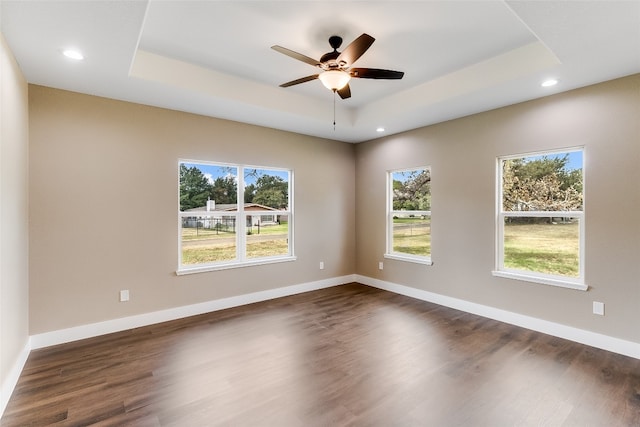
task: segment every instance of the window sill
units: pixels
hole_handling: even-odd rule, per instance
[[[541,277],[518,272],[500,271],[492,271],[493,276],[530,282],[559,287],[583,291],[588,291],[588,285],[571,281],[552,278]]]
[[[384,258],[388,259],[392,259],[401,261],[410,262],[414,263],[427,265],[431,266],[433,263],[430,257],[415,257],[407,256],[396,254],[384,254]]]
[[[201,265],[179,268],[176,272],[177,276],[192,274],[224,270],[238,268],[278,263],[294,261],[298,258],[294,256],[285,256],[287,257],[270,258],[240,262]]]

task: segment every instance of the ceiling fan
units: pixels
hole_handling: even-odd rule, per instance
[[[343,39],[339,36],[334,35],[329,38],[329,44],[334,50],[325,54],[318,60],[277,45],[270,47],[278,52],[321,69],[320,73],[305,77],[281,84],[280,87],[287,87],[318,79],[329,89],[337,93],[343,99],[351,97],[351,91],[348,83],[351,78],[384,79],[402,79],[404,72],[390,70],[370,68],[352,68],[353,64],[368,50],[375,40],[371,35],[363,34],[350,43],[341,53],[337,49],[341,46]]]

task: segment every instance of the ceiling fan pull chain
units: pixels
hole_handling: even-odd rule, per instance
[[[335,133],[336,129],[336,91],[334,88],[333,93],[333,130]]]

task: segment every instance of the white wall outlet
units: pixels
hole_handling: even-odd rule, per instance
[[[120,293],[120,302],[124,302],[129,301],[129,290],[121,290]]]
[[[319,269],[322,270],[324,269],[324,262],[322,261],[320,261],[319,265]]]
[[[379,270],[383,270],[383,262],[379,262]]]
[[[604,303],[602,302],[593,301],[593,314],[600,315],[604,316]]]

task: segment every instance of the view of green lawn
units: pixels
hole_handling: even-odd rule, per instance
[[[288,234],[288,222],[283,222],[279,224],[260,226],[262,227],[253,226],[247,229],[251,235],[269,235],[284,234]]]
[[[505,233],[504,266],[508,268],[577,278],[579,274],[579,222],[557,223],[531,224],[505,223]],[[182,259],[183,265],[189,265],[234,260],[236,255],[235,233],[209,229],[184,227],[182,233],[183,244]],[[393,252],[422,256],[429,256],[431,252],[430,219],[414,218],[394,218],[393,243]],[[288,252],[288,223],[265,226],[259,228],[255,226],[250,229],[251,234],[247,236],[247,259],[284,255]]]
[[[579,277],[579,222],[528,224],[505,223],[505,243],[504,266],[508,268],[571,277]],[[414,218],[394,218],[393,251],[401,253],[422,256],[429,256],[431,252],[430,219]]]
[[[189,265],[235,260],[236,256],[236,249],[235,232],[224,231],[212,229],[182,227],[182,264]],[[251,259],[283,255],[288,255],[288,223],[258,227],[254,226],[247,229],[248,233],[246,244],[246,258]]]
[[[246,251],[248,259],[287,255],[288,253],[288,245],[286,236],[282,238],[264,241],[252,241],[248,238]]]
[[[215,262],[228,261],[235,259],[236,255],[236,251],[235,242],[228,244],[213,244],[205,246],[189,247],[183,247],[182,254],[182,264],[186,265],[190,265]]]
[[[228,237],[234,235],[234,233],[226,231],[207,228],[197,227],[182,227],[182,241],[204,240],[214,238]]]
[[[423,219],[420,217],[405,217],[403,218],[394,218],[393,237],[393,251],[399,253],[422,256],[430,256],[431,250],[430,219]]]
[[[560,223],[529,224],[505,223],[504,232],[504,266],[508,268],[571,277],[579,277],[579,222]]]

